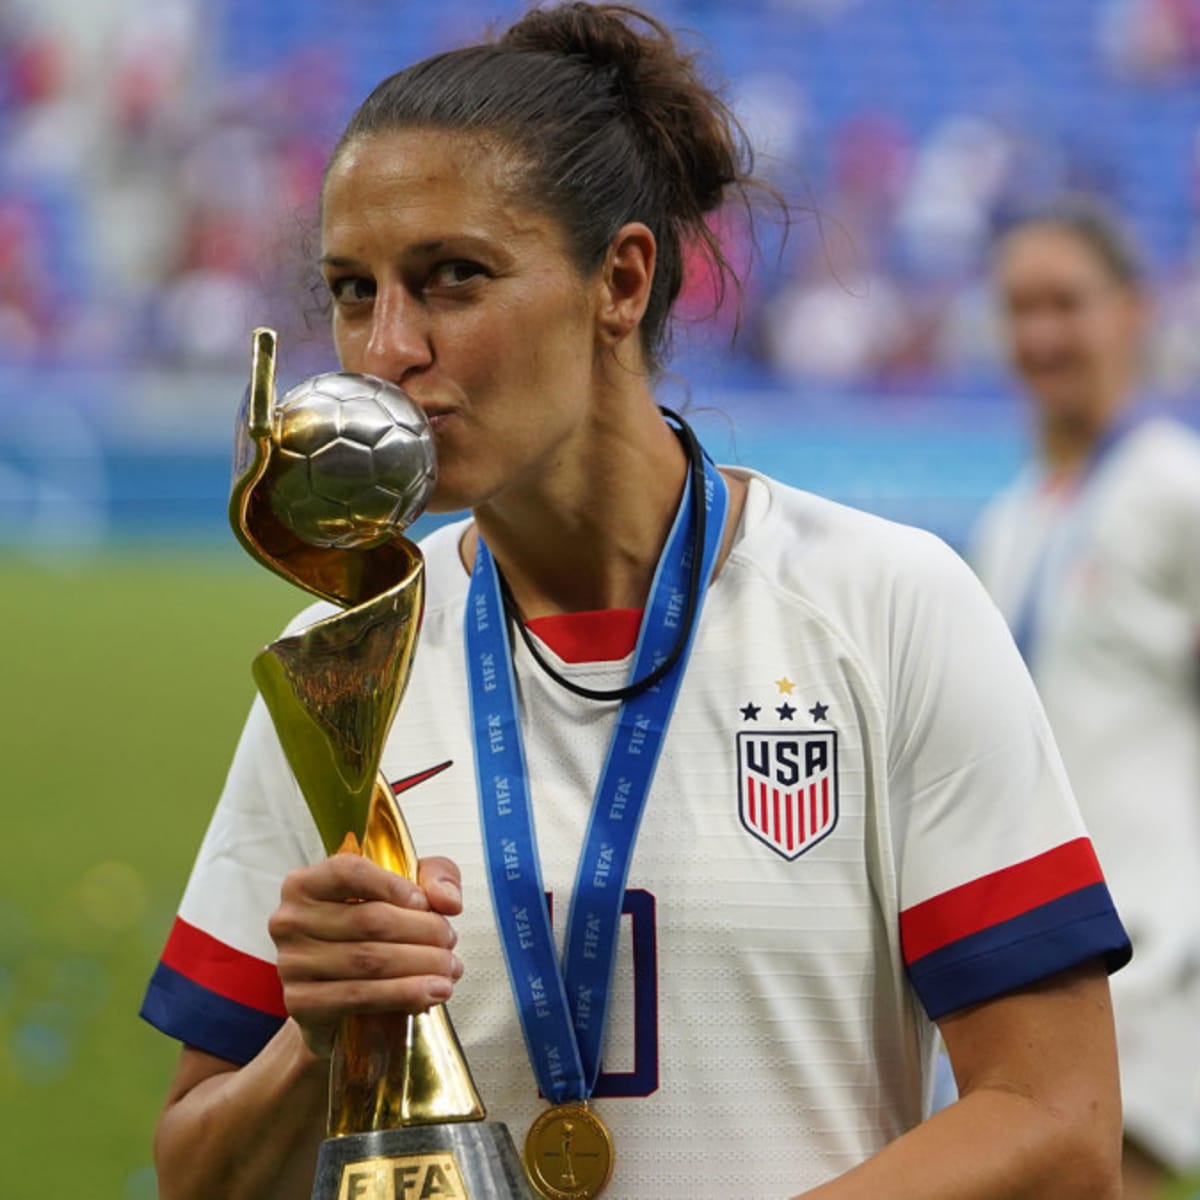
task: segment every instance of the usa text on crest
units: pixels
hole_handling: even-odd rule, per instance
[[[744,731],[737,733],[739,806],[739,818],[748,832],[789,861],[813,847],[833,830],[838,820],[837,735],[835,730]]]

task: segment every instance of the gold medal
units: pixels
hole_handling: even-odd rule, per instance
[[[602,1193],[611,1176],[613,1164],[613,1142],[609,1130],[593,1110],[581,1101],[553,1106],[538,1116],[527,1134],[523,1155],[526,1172],[537,1193],[546,1200],[591,1200]]]

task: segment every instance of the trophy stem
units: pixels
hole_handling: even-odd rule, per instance
[[[329,853],[338,850],[349,832],[362,841],[362,854],[388,869],[415,881],[418,856],[391,790],[378,769],[385,739],[410,673],[424,601],[423,564],[414,546],[410,575],[387,592],[271,644],[255,659],[254,674],[288,760]],[[445,1009],[439,1006],[423,1014],[362,1015],[346,1019],[339,1033],[331,1066],[329,1132],[339,1136],[407,1126],[480,1120],[486,1114]]]
[[[422,1014],[365,1014],[347,1018],[340,1028],[331,1062],[328,1134],[339,1136],[412,1126],[484,1119],[486,1114],[445,1007],[439,1005]],[[363,849],[364,856],[409,879],[415,878],[417,860],[409,831],[385,781],[379,777],[372,797]]]

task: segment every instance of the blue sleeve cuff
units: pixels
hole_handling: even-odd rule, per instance
[[[141,1017],[166,1034],[188,1045],[240,1065],[253,1059],[284,1023],[280,1018],[228,999],[195,983],[166,965],[159,963],[150,981],[140,1012]]]
[[[1103,958],[1110,974],[1128,962],[1132,955],[1131,944],[1112,903],[1106,884],[1096,883],[956,941],[913,961],[909,966],[909,977],[929,1017],[935,1020],[953,1011],[1003,995],[1095,958]]]

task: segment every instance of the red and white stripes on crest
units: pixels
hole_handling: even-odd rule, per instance
[[[829,775],[825,774],[805,786],[784,790],[770,785],[760,777],[747,773],[744,782],[746,790],[746,821],[767,839],[790,853],[829,831],[837,817],[831,805]]]

